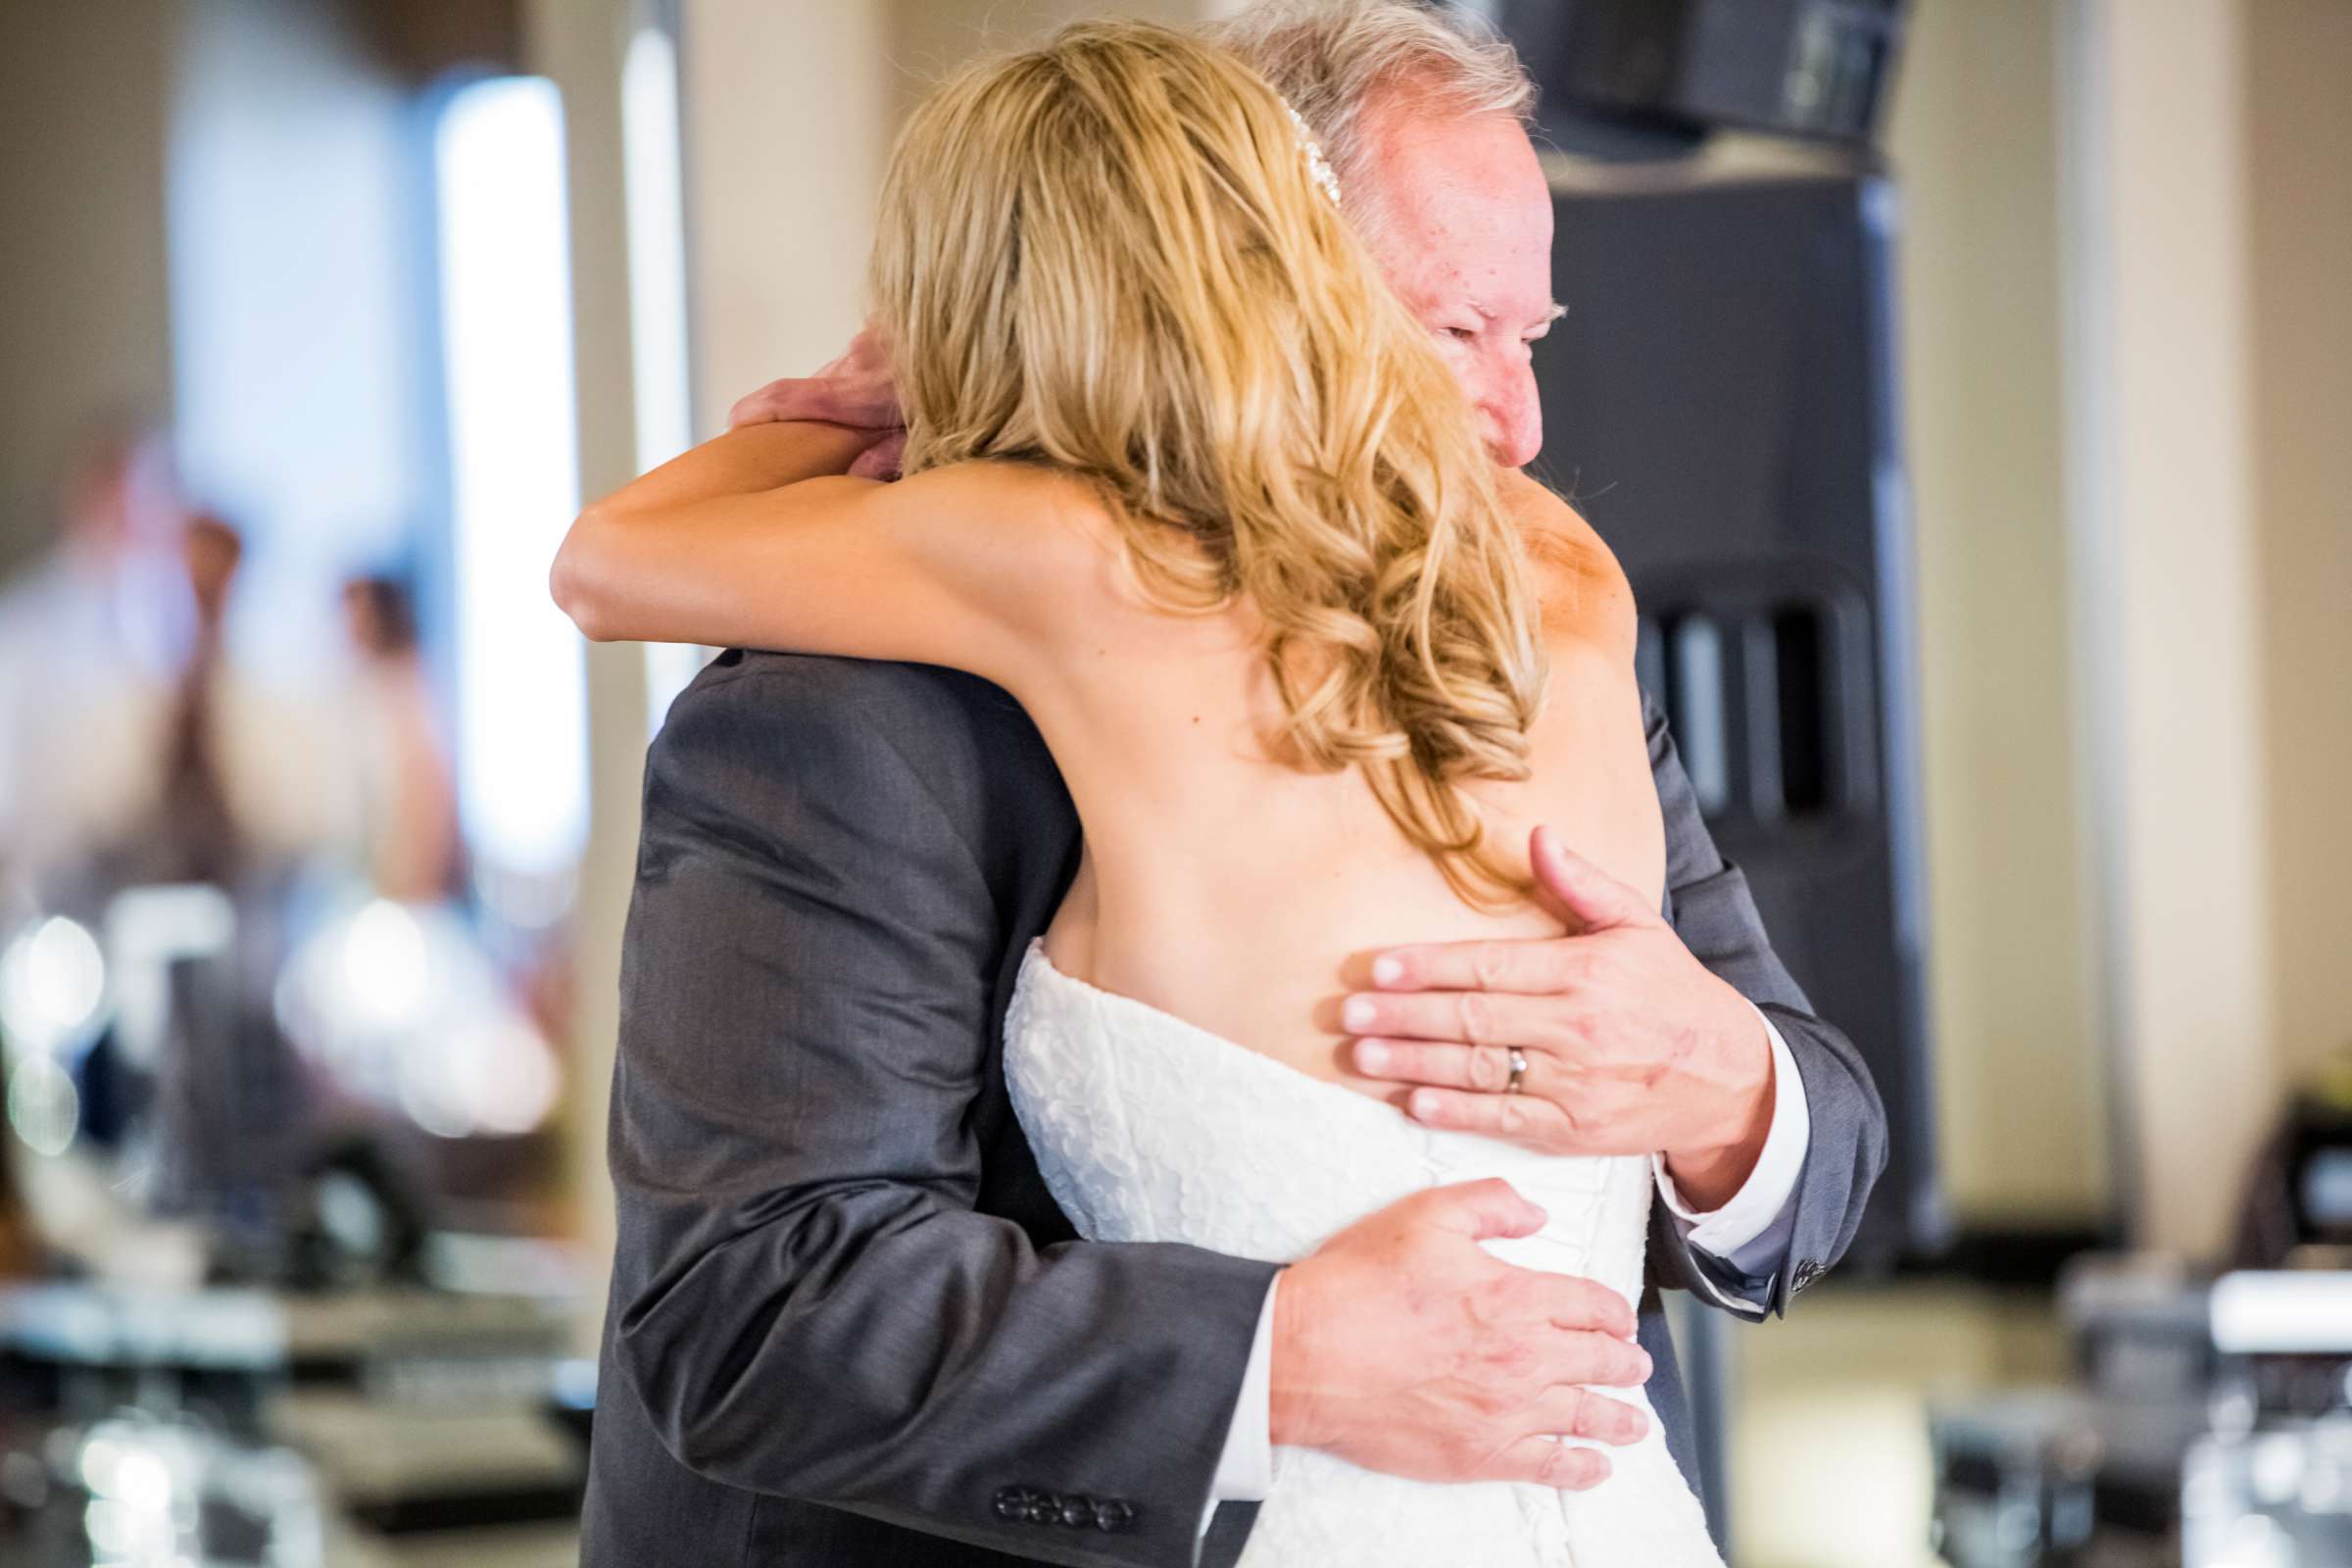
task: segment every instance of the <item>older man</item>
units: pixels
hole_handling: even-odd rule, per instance
[[[1599,1291],[1503,1266],[1478,1244],[1528,1225],[1526,1205],[1493,1182],[1418,1195],[1286,1268],[1181,1248],[1091,1245],[1056,1211],[1006,1103],[997,1045],[1018,958],[1057,905],[1074,866],[1077,825],[1043,744],[1015,706],[987,684],[944,670],[730,652],[679,700],[650,760],[640,876],[627,944],[612,1155],[621,1214],[586,1523],[589,1564],[1227,1564],[1242,1551],[1275,1443],[1316,1446],[1400,1476],[1606,1485],[1598,1452],[1535,1440],[1565,1427],[1609,1444],[1640,1436],[1639,1412],[1592,1390],[1643,1383],[1687,1470],[1688,1425],[1654,1286],[1691,1288],[1722,1308],[1761,1316],[1841,1253],[1884,1157],[1884,1114],[1851,1047],[1816,1018],[1771,953],[1739,874],[1717,857],[1656,716],[1649,737],[1671,856],[1664,914],[1567,855],[1538,864],[1581,931],[1553,941],[1400,950],[1346,1011],[1359,1069],[1405,1084],[1412,1115],[1563,1152],[1658,1153],[1652,1282],[1637,1314]],[[1523,124],[1532,91],[1506,49],[1408,4],[1279,1],[1229,24],[1224,35],[1283,89],[1328,146],[1354,218],[1399,293],[1450,356],[1500,464],[1526,464],[1542,441],[1528,345],[1549,322],[1550,199]],[[825,418],[872,433],[866,469],[888,468],[897,408],[884,368],[860,356],[746,399],[737,418]]]

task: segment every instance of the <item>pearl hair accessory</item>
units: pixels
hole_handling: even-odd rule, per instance
[[[1284,107],[1294,123],[1311,174],[1315,181],[1336,206],[1342,203],[1341,187],[1321,146],[1298,111],[1285,100]]]

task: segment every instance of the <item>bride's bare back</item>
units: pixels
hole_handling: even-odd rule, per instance
[[[1480,912],[1456,897],[1432,859],[1402,836],[1358,770],[1306,774],[1270,758],[1263,740],[1282,720],[1255,619],[1246,605],[1206,616],[1182,616],[1148,605],[1124,569],[1106,520],[1098,527],[1095,568],[1069,600],[1058,666],[1018,695],[1037,721],[1070,788],[1086,833],[1084,863],[1045,941],[1062,971],[1153,1005],[1317,1076],[1393,1091],[1348,1072],[1334,1007],[1345,991],[1363,988],[1369,955],[1396,944],[1559,934],[1559,919],[1534,905],[1506,913]],[[1531,734],[1530,779],[1471,784],[1488,831],[1522,866],[1528,832],[1541,821],[1608,872],[1656,900],[1664,883],[1664,842],[1633,667],[1634,603],[1614,557],[1569,509],[1523,480],[1514,497],[1526,525],[1552,670],[1548,700]]]

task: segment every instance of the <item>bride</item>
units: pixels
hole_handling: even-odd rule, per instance
[[[873,258],[874,321],[852,355],[887,354],[905,408],[904,480],[847,477],[873,435],[811,422],[745,426],[690,452],[585,511],[555,563],[555,595],[589,637],[688,641],[956,666],[1002,685],[1031,714],[1066,780],[1085,831],[1076,882],[1024,967],[1004,1037],[1007,1088],[1054,1195],[1083,1234],[1286,1260],[1414,1189],[1499,1174],[1547,1211],[1542,1232],[1490,1246],[1514,1263],[1593,1278],[1637,1299],[1652,1177],[1642,1157],[1555,1157],[1416,1124],[1350,1066],[1334,998],[1363,982],[1364,956],[1396,943],[1560,935],[1561,921],[1532,899],[1531,827],[1555,823],[1590,860],[1659,901],[1665,850],[1633,670],[1634,605],[1614,559],[1562,502],[1486,457],[1456,383],[1340,218],[1333,175],[1286,104],[1235,59],[1178,33],[1139,24],[1092,24],[956,75],[917,110],[893,152]],[[1719,1568],[1697,1504],[1650,1420],[1590,1492],[1505,1482],[1445,1487],[1376,1474],[1315,1449],[1283,1447],[1242,1562],[1253,1568],[1475,1563],[1494,1568]]]

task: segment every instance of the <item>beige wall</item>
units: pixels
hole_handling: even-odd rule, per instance
[[[840,0],[826,5],[779,5],[770,0],[683,0],[681,66],[686,125],[689,271],[695,311],[695,382],[699,429],[715,432],[732,401],[772,377],[807,372],[838,354],[857,327],[876,195],[895,124],[930,82],[982,47],[1015,44],[1063,22],[1110,11],[1180,24],[1205,13],[1200,0],[1142,0],[1107,8],[1091,0]]]
[[[1935,1477],[1929,1439],[1929,1411],[1971,1391],[2065,1383],[2070,1354],[2049,1306],[2022,1294],[1940,1280],[1811,1293],[1791,1317],[1735,1335],[1735,1424],[1730,1440],[1732,1560],[1742,1568],[1943,1568],[1930,1546],[1928,1523]]]
[[[963,0],[892,0],[888,7],[895,59],[899,66],[894,86],[901,113],[918,99],[928,82],[958,62],[984,49],[1014,46],[1065,23],[1110,15],[1183,25],[1235,6],[1193,0],[991,0],[984,4]]]
[[[776,376],[807,373],[837,354],[857,327],[860,285],[892,111],[894,44],[886,0],[840,0],[826,5],[779,5],[770,0],[685,0],[681,25],[682,105],[698,432],[715,433],[734,398]]]
[[[2138,1237],[2201,1256],[2223,1244],[2240,1171],[2280,1093],[2274,1026],[2263,631],[2252,391],[2248,139],[2240,0],[2078,0],[2069,66],[2069,381],[2080,647],[2085,652],[2110,1000],[2134,1145],[2127,1154]]]
[[[2231,1170],[2292,1076],[2352,1046],[2352,9],[2335,0],[1922,0],[1915,8],[1888,144],[1904,195],[1902,354],[1922,570],[1922,657],[1941,1127],[1953,1199],[1965,1217],[2035,1219],[2096,1212],[2107,1200],[2111,1113],[2127,1121],[2123,1199],[2144,1199],[2145,1236],[2197,1249],[2219,1240],[2233,1184],[2191,1175],[2179,1151],[2212,1141]]]
[[[2106,1204],[2105,1096],[2092,1014],[2077,793],[2061,406],[2057,21],[2049,0],[1923,0],[1913,8],[1887,146],[1901,195],[1899,347],[1919,558],[1922,702],[1933,952],[1931,971],[1939,1128],[1951,1200],[1964,1223],[2082,1221]]]
[[[1984,561],[1938,514],[1966,485],[1971,511],[2042,514],[2008,550],[2070,586],[1997,632],[2034,636],[2082,696],[2051,679],[1994,716],[2062,715],[2082,759],[2078,844],[2098,874],[2079,879],[2073,961],[2096,985],[2073,1012],[2091,1033],[2114,1028],[2145,1241],[2204,1251],[2224,1233],[2243,1155],[2289,1071],[2306,1068],[2352,1034],[2352,11],[2337,0],[1919,0],[1893,141],[1907,194],[1906,379],[1922,539],[1943,1104],[1956,1194],[1965,1205],[2043,1179],[1995,1169],[2013,1120],[2020,1163],[2050,1159],[2052,1063],[1973,1054],[1957,1027],[1972,1016],[2020,1016],[2031,999],[2011,977],[2043,974],[2048,1017],[2062,1018],[2055,964],[1993,965],[2004,918],[2062,942],[2066,933],[2033,903],[2064,879],[1985,875],[2022,828],[1953,809],[1952,780],[1971,777],[2048,834],[2068,808],[2019,791],[2026,769],[1971,705],[1998,692],[1967,662],[1986,658],[1964,633],[2014,560]],[[1735,1337],[1738,1561],[1759,1568],[1928,1563],[1926,1406],[1938,1393],[2065,1378],[2047,1304],[1938,1290],[1834,1291],[1785,1323]]]
[[[6,288],[0,290],[0,571],[16,563],[51,535],[56,469],[83,420],[112,408],[159,417],[170,413],[172,362],[165,230],[165,124],[172,16],[161,0],[89,0],[82,4],[11,7],[6,46],[0,53],[0,250],[6,261]]]
[[[2243,74],[2251,170],[2254,495],[2260,521],[2260,625],[2266,704],[2272,965],[2281,1061],[2289,1073],[2308,1073],[2330,1054],[2352,1052],[2352,6],[2341,0],[2248,0]]]

